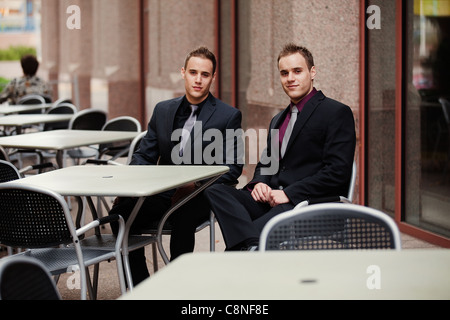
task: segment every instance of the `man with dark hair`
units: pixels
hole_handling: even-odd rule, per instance
[[[234,140],[231,147],[226,139],[227,130],[235,131],[241,129],[241,112],[216,98],[210,93],[210,88],[216,76],[215,70],[216,60],[213,53],[203,46],[189,53],[181,70],[181,74],[185,87],[185,96],[157,103],[148,126],[148,131],[142,140],[138,149],[134,154],[130,165],[180,165],[199,164],[204,165],[211,162],[203,158],[203,151],[213,143],[220,146],[223,158],[212,163],[217,165],[226,165],[230,168],[229,172],[220,177],[216,182],[228,185],[235,185],[242,171],[243,164],[238,159],[238,140]],[[183,253],[193,252],[195,242],[195,231],[197,226],[209,218],[210,208],[202,192],[181,207],[169,218],[172,225],[170,244],[171,261]],[[132,226],[132,233],[139,234],[141,230],[151,227],[154,222],[159,220],[162,216],[176,200],[192,192],[198,185],[190,184],[175,190],[171,190],[155,196],[149,197],[145,200]],[[131,273],[135,285],[149,276],[143,247],[129,253]],[[128,218],[136,202],[134,198],[119,198],[110,213],[123,215],[124,219]],[[203,137],[208,130],[221,133],[223,140],[215,141],[203,140],[199,141],[194,137]],[[226,158],[229,154],[226,149],[227,145],[231,148],[234,155],[233,159]],[[186,127],[187,123],[192,123],[191,130]],[[177,136],[175,132],[183,133]]]
[[[291,43],[283,48],[278,58],[278,67],[282,86],[290,101],[289,106],[272,119],[269,129],[279,134],[269,134],[264,157],[270,157],[274,161],[279,161],[276,172],[270,172],[266,161],[260,161],[256,167],[253,179],[241,190],[223,185],[214,185],[204,191],[209,201],[221,228],[227,250],[256,250],[263,227],[270,219],[280,213],[293,209],[298,203],[311,198],[346,195],[350,183],[356,140],[354,118],[351,110],[348,106],[326,97],[322,92],[315,89],[313,83],[316,73],[312,54],[305,48]]]
[[[51,88],[45,81],[35,75],[39,67],[39,63],[35,56],[31,55],[26,55],[21,58],[21,64],[24,75],[22,77],[13,79],[4,89],[0,95],[0,103],[7,101],[11,104],[16,104],[19,99],[25,95],[34,94],[46,96],[51,99],[52,92]]]

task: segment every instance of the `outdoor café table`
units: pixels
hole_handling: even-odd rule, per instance
[[[395,250],[320,250],[248,252],[200,253],[187,254],[178,258],[140,284],[131,292],[124,295],[119,299],[140,300],[254,300],[257,305],[258,301],[279,300],[318,300],[427,299],[450,299],[450,249],[408,249],[399,251]],[[222,309],[222,313],[235,311]],[[275,316],[269,309],[269,315]],[[245,304],[255,304],[249,301]]]
[[[25,105],[8,105],[4,104],[0,105],[0,114],[6,115],[19,113],[22,112],[40,110],[44,111],[44,110],[49,108],[53,105],[51,103],[47,103],[45,104]]]
[[[127,280],[132,279],[129,271],[128,248],[128,237],[131,226],[142,204],[146,197],[179,187],[192,182],[201,181],[201,186],[172,206],[161,220],[158,227],[158,248],[162,256],[167,260],[167,256],[162,245],[162,229],[167,218],[171,213],[202,191],[230,169],[226,166],[166,166],[162,165],[156,166],[133,166],[125,165],[117,166],[113,165],[97,166],[84,165],[68,167],[31,176],[14,181],[14,183],[36,186],[49,189],[63,196],[85,197],[95,219],[97,217],[96,210],[91,197],[95,196],[100,197],[114,196],[127,197],[137,197],[138,201],[126,223],[126,227],[122,249]],[[132,289],[132,283],[128,281],[130,290]],[[79,215],[82,209],[79,204]]]
[[[4,148],[11,148],[39,150],[56,150],[56,160],[59,168],[64,167],[63,151],[70,149],[84,146],[132,140],[140,132],[114,131],[88,130],[52,130],[42,132],[30,133],[22,135],[17,135],[4,137],[0,137],[0,145]]]
[[[16,134],[21,134],[23,126],[39,124],[56,122],[65,121],[69,121],[73,116],[73,114],[21,114],[19,115],[12,115],[0,117],[0,126],[7,127],[16,127]]]

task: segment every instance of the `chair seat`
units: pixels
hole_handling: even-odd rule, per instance
[[[140,231],[144,234],[157,234],[157,230],[159,221],[154,221],[151,227],[147,229],[143,229]],[[170,235],[172,231],[173,227],[169,220],[165,222],[162,232],[163,235]],[[206,220],[196,228],[196,232],[198,232],[209,226],[210,226],[210,220]]]
[[[77,256],[74,248],[60,248],[56,250],[53,248],[45,248],[41,249],[32,249],[22,253],[25,255],[37,259],[43,263],[52,275],[56,275],[67,272],[75,271],[78,264]],[[85,266],[91,266],[107,259],[115,259],[115,254],[111,251],[101,250],[94,248],[82,248]],[[75,267],[73,270],[70,270],[71,265]]]
[[[84,248],[89,248],[99,250],[109,250],[113,249],[116,243],[116,236],[111,234],[105,234],[98,236],[99,235],[89,237],[89,238],[81,240],[81,246]],[[156,237],[152,236],[136,235],[130,235],[128,239],[128,243],[129,251],[132,251],[136,249],[149,244],[156,243]]]

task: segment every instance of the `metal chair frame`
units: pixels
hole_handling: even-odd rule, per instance
[[[388,215],[378,210],[360,205],[345,203],[324,203],[300,207],[275,216],[264,227],[260,237],[259,251],[274,250],[324,250],[347,249],[390,249],[401,250],[401,242],[400,233],[396,224]]]
[[[80,228],[76,229],[68,205],[62,196],[52,191],[41,188],[16,184],[12,181],[6,184],[0,184],[0,244],[14,248],[27,248],[26,251],[16,254],[34,257],[41,261],[53,275],[80,270],[81,299],[86,299],[88,288],[90,298],[95,299],[96,295],[96,288],[92,288],[87,268],[92,265],[97,265],[101,262],[116,259],[117,269],[121,291],[125,294],[126,290],[121,250],[125,229],[125,224],[123,218],[117,215],[94,220]],[[116,220],[119,224],[119,232],[114,244],[109,248],[100,249],[96,248],[82,247],[81,242],[87,232],[102,225]]]

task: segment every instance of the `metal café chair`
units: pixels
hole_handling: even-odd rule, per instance
[[[124,131],[141,132],[141,126],[140,122],[136,119],[132,117],[128,116],[120,116],[107,121],[101,130],[106,131]],[[99,150],[98,159],[101,159],[105,156],[109,156],[111,160],[115,160],[121,157],[126,157],[128,156],[130,144],[121,142],[123,143],[109,144],[99,144]]]
[[[0,259],[0,300],[62,300],[55,282],[52,278],[50,273],[43,263],[36,259],[25,256],[16,256]]]
[[[85,109],[76,113],[72,118],[69,123],[68,128],[70,130],[101,130],[106,122],[107,120],[107,113],[100,109],[91,108],[89,109]],[[89,146],[87,147],[82,147],[74,149],[68,150],[63,154],[65,154],[64,159],[67,156],[73,160],[74,162],[78,162],[80,159],[93,158],[97,157],[99,152],[98,148],[93,146]]]
[[[42,262],[54,276],[64,273],[79,270],[80,272],[81,299],[85,301],[88,289],[91,300],[96,298],[96,277],[94,288],[92,287],[88,271],[88,266],[97,265],[101,262],[116,259],[117,269],[121,292],[125,293],[126,289],[121,251],[125,225],[122,217],[116,215],[94,220],[80,228],[76,229],[67,203],[62,196],[52,191],[32,186],[19,185],[12,182],[0,184],[0,244],[14,248],[28,248],[23,252],[16,254],[35,258]],[[86,236],[87,232],[104,224],[113,222],[119,222],[119,231],[110,247],[101,249],[81,246],[81,239],[86,238],[95,238],[95,236]]]

